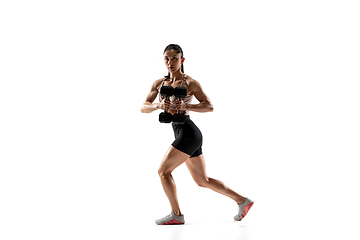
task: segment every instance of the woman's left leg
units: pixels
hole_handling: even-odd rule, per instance
[[[190,172],[194,180],[199,186],[207,188],[224,195],[232,199],[238,203],[239,204],[244,202],[245,198],[226,186],[224,183],[218,180],[211,178],[208,177],[206,173],[205,163],[203,155],[198,156],[190,158],[185,161],[186,165]]]

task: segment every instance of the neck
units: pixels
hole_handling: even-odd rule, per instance
[[[183,75],[185,75],[181,72],[180,68],[178,71],[174,72],[170,72],[170,78],[174,81],[181,79],[183,79]]]

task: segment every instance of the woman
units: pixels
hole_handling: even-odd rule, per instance
[[[141,109],[142,113],[150,113],[159,109],[167,109],[172,114],[177,113],[177,110],[185,111],[186,119],[184,124],[172,124],[175,136],[175,140],[169,148],[160,166],[158,171],[164,191],[168,198],[172,209],[171,214],[163,218],[156,220],[156,224],[160,225],[177,224],[185,224],[184,216],[181,213],[177,197],[176,188],[171,172],[177,167],[185,162],[186,165],[194,180],[199,186],[211,189],[233,199],[239,206],[238,214],[233,218],[239,222],[247,213],[254,203],[251,200],[243,197],[227,187],[221,181],[211,178],[206,175],[204,157],[202,153],[202,134],[195,124],[190,120],[189,111],[202,112],[213,112],[213,107],[209,99],[202,89],[199,83],[184,73],[183,64],[185,60],[182,49],[179,45],[171,44],[165,48],[164,55],[165,64],[168,70],[168,76],[155,81]],[[159,93],[162,86],[182,87],[186,87],[188,95],[180,101],[172,95],[168,101],[159,94],[159,103],[153,103]],[[190,104],[194,95],[200,104]]]

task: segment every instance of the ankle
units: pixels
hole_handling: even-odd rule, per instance
[[[181,214],[180,210],[178,211],[173,211],[176,216],[181,216]]]
[[[239,205],[245,202],[245,198],[243,198],[239,201],[237,201],[238,206]]]

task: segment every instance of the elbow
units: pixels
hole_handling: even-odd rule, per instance
[[[214,110],[214,109],[213,105],[210,105],[209,112],[213,112]]]
[[[210,102],[209,104],[209,112],[213,112],[214,108],[212,104]]]

